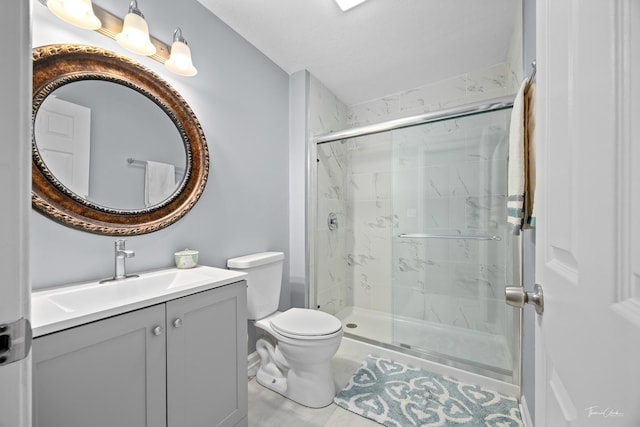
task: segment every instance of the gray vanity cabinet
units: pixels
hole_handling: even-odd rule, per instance
[[[163,304],[150,307],[37,338],[33,341],[33,392],[34,426],[40,427],[165,426],[166,388],[166,338],[164,334],[154,335],[153,330],[158,326],[163,327],[165,322],[165,308]]]
[[[231,426],[247,424],[247,396],[248,390],[247,371],[246,282],[241,282],[167,303],[167,415],[169,427]]]
[[[241,426],[247,424],[246,282],[238,282],[217,288],[36,338],[33,344],[34,426],[39,427],[160,427]]]

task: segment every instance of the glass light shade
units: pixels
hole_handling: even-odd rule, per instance
[[[101,22],[94,13],[91,0],[47,0],[47,8],[56,16],[62,20],[75,26],[84,29],[96,30],[102,27]]]
[[[150,41],[148,26],[144,18],[134,13],[128,13],[125,17],[123,25],[122,32],[116,35],[116,40],[119,45],[135,53],[148,56],[156,53],[156,48]]]
[[[197,74],[197,70],[192,63],[190,47],[186,43],[177,40],[172,43],[170,57],[165,63],[165,67],[173,73],[184,76],[193,76]]]

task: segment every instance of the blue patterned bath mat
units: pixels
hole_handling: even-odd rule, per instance
[[[458,381],[452,378],[431,373],[424,370],[407,366],[397,362],[369,355],[344,388],[333,400],[336,404],[350,411],[389,427],[427,426],[502,427],[523,426],[516,399],[490,390]]]

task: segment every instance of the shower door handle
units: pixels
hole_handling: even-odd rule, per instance
[[[533,292],[526,292],[523,287],[505,287],[505,295],[506,303],[514,307],[523,308],[528,303],[534,305],[537,314],[542,315],[544,310],[544,302],[542,286],[538,284],[535,284]]]

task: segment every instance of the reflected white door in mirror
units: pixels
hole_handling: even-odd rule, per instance
[[[89,192],[89,185],[91,113],[90,108],[60,99],[55,96],[49,96],[44,101],[35,120],[34,132],[42,158],[54,175],[72,191],[81,197],[88,198]]]

